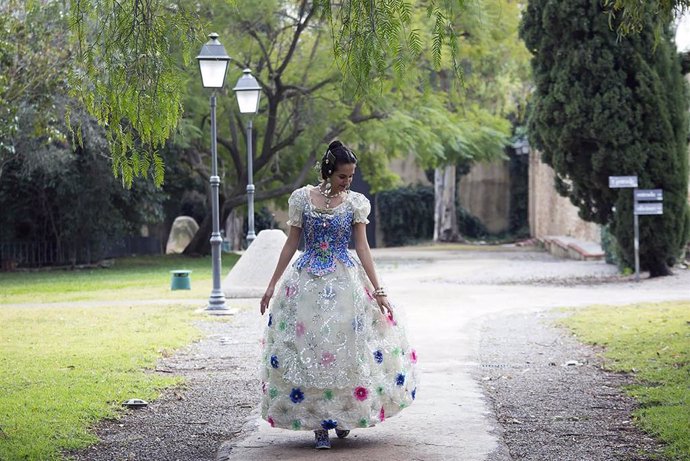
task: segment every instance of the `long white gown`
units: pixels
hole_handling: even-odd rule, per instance
[[[361,193],[349,192],[341,204],[330,210],[319,209],[314,206],[309,195],[312,186],[306,186],[293,192],[289,200],[289,225],[302,227],[305,239],[305,251],[293,265],[287,269],[278,285],[271,307],[263,341],[262,382],[262,416],[271,426],[296,430],[339,429],[345,430],[372,426],[395,414],[412,403],[416,396],[416,353],[408,343],[398,310],[394,307],[395,318],[391,319],[381,313],[373,294],[373,288],[360,262],[347,248],[354,223],[367,223],[371,204]]]

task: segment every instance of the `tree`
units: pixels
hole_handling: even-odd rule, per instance
[[[72,93],[107,130],[114,173],[122,176],[128,186],[134,176],[152,174],[158,185],[163,181],[163,163],[158,151],[176,130],[184,110],[182,103],[183,86],[180,80],[180,65],[186,66],[202,42],[200,14],[204,8],[203,2],[116,0],[81,0],[70,3],[70,21],[73,39],[77,45],[76,61],[78,66],[71,74],[70,82]],[[399,77],[404,75],[409,63],[415,62],[421,51],[420,32],[411,26],[412,13],[421,9],[432,19],[430,42],[435,64],[440,65],[442,50],[447,47],[456,52],[458,45],[453,22],[466,11],[464,0],[431,0],[423,6],[414,7],[405,0],[378,2],[363,0],[348,0],[341,2],[319,0],[307,4],[312,16],[330,25],[331,48],[343,74],[347,92],[363,95],[372,87],[380,90],[392,66]],[[304,2],[298,1],[281,1],[286,17],[304,8]],[[242,9],[246,6],[244,2],[230,2],[232,8]],[[457,61],[453,69],[458,72]]]
[[[324,143],[368,121],[385,116],[374,108],[374,100],[356,103],[349,101],[338,86],[340,75],[329,59],[329,37],[319,25],[315,7],[304,0],[293,10],[292,5],[277,1],[267,1],[256,4],[239,4],[232,8],[224,8],[209,2],[204,16],[210,17],[229,42],[234,44],[235,54],[234,68],[229,73],[227,80],[232,85],[245,67],[250,67],[263,89],[260,112],[254,122],[254,169],[257,201],[281,197],[315,177],[313,166],[321,155]],[[231,92],[227,98],[221,98],[218,141],[223,181],[221,220],[225,220],[233,209],[246,203],[247,170],[245,121],[238,112],[234,96]],[[204,97],[200,98],[196,70],[189,97],[185,100],[192,109],[184,125],[197,125],[198,138],[188,147],[186,159],[199,175],[208,179],[210,173],[205,145],[208,104]],[[186,250],[186,254],[207,253],[210,223],[209,216],[201,224],[199,231]]]
[[[639,33],[621,41],[611,29],[598,0],[577,0],[565,3],[551,0],[531,0],[523,18],[521,35],[534,55],[532,64],[536,86],[529,126],[531,143],[543,152],[543,160],[555,169],[557,189],[577,206],[582,219],[602,224],[609,223],[621,249],[624,263],[631,268],[634,254],[632,232],[632,193],[625,189],[608,189],[608,177],[614,175],[638,175],[641,188],[660,188],[664,190],[664,216],[640,218],[640,266],[650,271],[651,276],[666,275],[688,238],[689,218],[687,201],[688,169],[687,139],[688,133],[688,99],[686,85],[682,77],[677,53],[667,33],[654,45],[652,23],[648,19]]]
[[[17,151],[17,144],[22,136],[30,132],[43,143],[66,140],[66,130],[62,127],[63,115],[54,100],[55,93],[66,86],[70,54],[65,31],[67,24],[63,18],[64,8],[59,1],[29,2],[10,0],[0,3],[0,181],[3,177],[6,166],[22,153]]]
[[[640,32],[654,23],[653,31],[658,38],[667,24],[675,15],[679,16],[690,8],[690,0],[657,0],[649,1],[627,0],[605,0],[602,2],[608,13],[610,26],[615,24],[618,33],[625,36]]]

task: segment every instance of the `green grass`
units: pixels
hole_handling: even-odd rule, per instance
[[[605,347],[605,366],[611,370],[634,373],[636,383],[625,390],[638,401],[639,407],[635,412],[636,422],[641,428],[666,443],[665,452],[669,459],[690,461],[690,302],[668,302],[670,303],[635,305],[622,307],[596,306],[577,311],[562,322],[574,331],[582,341]]]
[[[98,420],[118,417],[122,412],[121,403],[130,398],[155,399],[165,387],[180,384],[178,378],[146,372],[162,357],[200,337],[201,331],[192,324],[196,320],[209,320],[208,316],[199,310],[210,295],[211,281],[210,258],[190,259],[178,257],[118,259],[114,268],[106,269],[1,274],[0,283],[0,437],[0,460],[59,460],[61,451],[83,447],[98,442],[91,429]],[[192,269],[192,290],[170,291],[170,269]],[[224,274],[237,258],[224,257]],[[42,304],[67,301],[67,305],[47,306]],[[190,297],[190,302],[180,302],[179,297]]]
[[[31,272],[0,273],[0,305],[13,303],[17,304],[122,299],[152,300],[159,299],[201,298],[205,292],[207,297],[211,287],[211,257],[199,258],[192,258],[175,255],[164,256],[138,257],[117,259],[113,267],[108,269],[62,270]],[[192,290],[170,290],[170,271],[179,269],[192,270],[191,279]],[[238,255],[226,254],[223,258],[223,275],[237,261]]]

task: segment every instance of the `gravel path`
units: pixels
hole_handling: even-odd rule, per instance
[[[631,420],[631,412],[635,407],[634,401],[621,392],[621,387],[632,382],[628,375],[603,371],[597,348],[582,345],[566,330],[554,326],[556,319],[564,315],[553,312],[515,315],[487,320],[483,325],[480,348],[481,366],[479,376],[502,430],[501,437],[513,460],[604,461],[620,460],[635,461],[659,459],[660,445],[635,427]]]
[[[658,445],[633,427],[629,417],[634,403],[618,390],[628,382],[628,377],[601,371],[595,350],[580,344],[566,332],[551,326],[558,313],[509,314],[485,321],[480,340],[480,365],[475,377],[492,403],[499,428],[502,453],[509,452],[513,460],[567,461],[572,460],[652,460],[642,452],[657,453]],[[250,416],[259,403],[257,364],[261,324],[256,319],[255,301],[232,301],[239,311],[227,322],[199,322],[207,337],[160,361],[155,373],[172,373],[186,378],[186,384],[179,388],[166,390],[161,397],[146,408],[128,412],[121,420],[101,422],[95,430],[102,442],[88,449],[65,454],[78,461],[133,460],[159,461],[192,461],[221,460],[230,454],[218,448],[232,446],[232,441],[240,440],[256,429],[256,415]],[[448,252],[391,255],[381,251],[376,262],[384,274],[404,271],[414,276],[418,269],[434,266],[439,276],[432,277],[444,284],[501,285],[522,284],[534,286],[590,286],[615,285],[625,291],[639,286],[631,280],[618,277],[614,268],[600,262],[578,262],[556,259],[542,252]],[[690,271],[683,271],[677,276],[643,281],[646,285],[658,289],[690,286]]]

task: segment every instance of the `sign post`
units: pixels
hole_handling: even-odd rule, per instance
[[[633,206],[634,242],[635,276],[636,281],[639,282],[639,274],[640,270],[639,257],[639,215],[663,215],[663,189],[637,189],[638,185],[638,180],[637,176],[609,176],[609,188],[633,188]]]
[[[634,197],[636,196],[638,184],[638,176],[609,176],[609,188],[633,188],[634,193]],[[639,230],[638,215],[635,211],[633,214],[634,240],[635,273],[636,279],[639,283]],[[635,203],[637,203],[637,199],[635,198]]]

